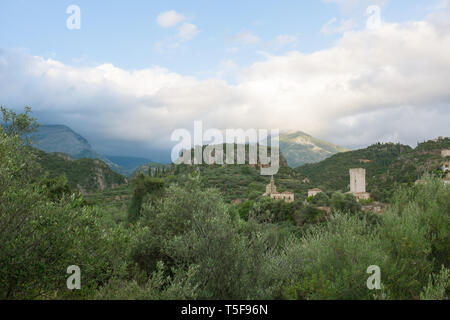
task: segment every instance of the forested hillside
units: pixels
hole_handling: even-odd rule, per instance
[[[245,154],[246,164],[224,164],[219,164],[209,165],[204,163],[199,165],[187,164],[173,165],[160,167],[152,171],[152,176],[163,178],[169,184],[176,183],[183,184],[193,175],[197,176],[205,187],[217,188],[227,202],[234,200],[239,200],[254,199],[262,195],[265,191],[265,186],[270,182],[270,176],[261,175],[261,168],[257,165],[249,165],[248,162],[249,145],[245,145]],[[287,161],[281,151],[280,153],[280,167],[276,175],[275,175],[280,192],[288,190],[298,193],[299,197],[306,192],[307,186],[301,183],[301,177],[303,176],[288,166]],[[235,153],[235,163],[237,163],[237,153]],[[237,150],[238,146],[236,144],[232,146]],[[224,150],[230,145],[223,145]],[[192,150],[192,160],[195,156]],[[269,155],[272,150],[268,147]]]
[[[366,177],[367,189],[377,200],[388,201],[397,185],[406,184],[410,185],[427,173],[434,173],[441,175],[439,168],[442,166],[443,160],[441,156],[441,150],[450,148],[450,138],[445,138],[440,140],[424,142],[420,144],[414,149],[406,145],[388,143],[384,144],[379,143],[364,149],[346,152],[337,154],[325,160],[315,164],[307,164],[296,168],[296,171],[306,176],[310,179],[312,184],[325,190],[336,190],[349,191],[349,168],[366,168]]]
[[[127,182],[125,177],[111,170],[109,166],[102,161],[98,159],[81,158],[76,160],[65,154],[59,153],[47,153],[33,148],[33,153],[36,157],[37,163],[40,165],[39,174],[48,173],[48,178],[55,178],[62,175],[66,176],[69,186],[74,190],[78,190],[85,194],[113,188],[118,186]]]

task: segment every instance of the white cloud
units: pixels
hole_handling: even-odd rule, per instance
[[[252,33],[248,31],[243,31],[234,35],[231,39],[232,43],[242,46],[251,46],[260,43],[260,38]]]
[[[298,37],[294,35],[284,34],[282,35],[277,35],[271,44],[276,48],[281,49],[279,48],[284,48],[284,47],[296,45],[298,42]]]
[[[154,46],[157,51],[162,52],[167,48],[179,48],[182,42],[188,41],[192,39],[197,35],[199,31],[197,26],[189,22],[183,22],[183,21],[187,20],[185,16],[173,10],[161,13],[157,16],[157,22],[160,26],[165,27],[172,27],[182,23],[178,28],[178,33],[170,38],[163,41],[161,40],[155,42]]]
[[[230,75],[234,75],[239,72],[239,67],[235,61],[231,59],[224,59],[220,61],[217,74],[220,77],[222,77]]]
[[[190,40],[195,37],[198,33],[199,32],[197,27],[193,24],[189,23],[183,23],[180,27],[178,32],[177,37],[181,39],[181,41],[186,41]]]
[[[436,8],[436,11],[430,14],[426,17],[426,21],[427,21],[435,25],[437,25],[442,32],[449,32],[450,30],[450,0],[442,0],[440,2]]]
[[[163,12],[158,15],[156,20],[159,25],[166,28],[174,26],[181,22],[185,20],[185,17],[181,14],[173,10]]]
[[[234,85],[219,79],[199,80],[193,77],[183,76],[158,67],[134,71],[127,71],[109,64],[100,65],[94,68],[69,66],[55,60],[32,56],[23,52],[0,51],[0,94],[3,105],[19,108],[31,104],[39,117],[47,122],[67,124],[87,137],[100,151],[108,146],[128,145],[134,142],[140,151],[163,146],[169,141],[170,133],[177,128],[192,128],[194,120],[203,120],[205,128],[275,128],[301,130],[322,138],[345,145],[364,145],[382,140],[397,139],[404,143],[412,143],[440,135],[447,135],[450,121],[450,96],[448,90],[450,79],[450,35],[432,15],[422,21],[403,23],[384,23],[376,30],[364,30],[345,33],[334,47],[307,54],[296,51],[277,56],[268,56],[246,69],[241,69]],[[224,60],[222,66],[224,70],[235,70],[237,66],[230,60]]]
[[[357,23],[352,19],[342,20],[340,24],[338,25],[334,24],[338,21],[335,17],[330,20],[321,28],[320,32],[326,35],[331,35],[341,33],[354,29],[357,25]]]

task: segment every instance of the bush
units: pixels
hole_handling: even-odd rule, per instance
[[[332,196],[331,201],[330,200],[333,211],[349,212],[352,213],[356,213],[361,211],[361,205],[352,194],[348,193],[344,194],[339,192],[335,192]]]
[[[284,265],[280,272],[286,275],[284,294],[285,298],[312,299],[368,299],[372,297],[372,293],[366,286],[367,275],[366,270],[368,266],[374,265],[384,266],[387,256],[379,247],[379,241],[375,234],[367,231],[365,222],[347,214],[335,214],[326,225],[318,226],[312,226],[301,240],[292,239],[286,246],[280,258],[280,265]]]
[[[277,258],[276,265],[282,266],[279,272],[285,275],[284,297],[303,299],[361,299],[384,298],[397,299],[442,298],[448,295],[448,274],[446,256],[448,259],[448,238],[450,189],[437,179],[429,179],[425,185],[402,189],[395,194],[392,206],[375,224],[361,215],[335,213],[330,221],[324,225],[311,227],[300,241],[293,237],[286,245],[281,256]],[[374,293],[366,288],[366,281],[368,276],[365,272],[369,265],[378,265],[381,270],[382,291]]]
[[[145,231],[136,243],[133,250],[133,258],[148,275],[155,271],[160,260],[165,264],[167,274],[171,274],[172,268],[195,268],[199,271],[192,277],[198,287],[198,298],[203,299],[243,299],[255,297],[263,297],[260,284],[265,281],[262,268],[265,258],[270,255],[271,249],[268,232],[263,232],[260,225],[254,222],[233,221],[228,211],[228,207],[223,201],[218,191],[213,189],[202,191],[194,181],[189,189],[185,189],[175,186],[169,187],[166,193],[167,197],[161,200],[154,205],[144,205],[141,223]],[[262,286],[263,290],[268,290],[267,286]]]

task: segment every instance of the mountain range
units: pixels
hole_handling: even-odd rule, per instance
[[[145,158],[118,156],[109,156],[101,154],[92,148],[92,147],[86,139],[67,126],[63,125],[42,125],[36,132],[32,134],[33,146],[38,149],[48,153],[63,153],[68,155],[74,159],[80,159],[84,158],[95,159],[99,159],[106,163],[112,170],[123,175],[127,176],[131,175],[136,168],[143,164],[151,162],[151,160]]]
[[[32,136],[34,145],[36,148],[48,153],[56,152],[60,153],[64,153],[75,159],[87,158],[94,159],[99,159],[103,161],[114,171],[126,176],[131,176],[138,171],[147,171],[149,167],[158,167],[163,165],[146,158],[138,157],[120,156],[104,155],[96,151],[83,136],[77,133],[67,126],[63,125],[43,125]],[[314,163],[325,159],[337,153],[349,151],[350,150],[313,137],[300,131],[282,132],[279,137],[281,151],[285,157],[290,167],[296,167],[308,163]]]
[[[282,164],[276,179],[280,189],[291,190],[298,194],[304,194],[309,188],[318,187],[327,192],[337,190],[348,191],[349,176],[348,169],[359,167],[366,169],[368,191],[378,200],[386,202],[397,184],[412,184],[425,173],[442,174],[440,168],[444,160],[440,154],[442,150],[450,149],[450,138],[441,138],[421,143],[415,148],[405,145],[389,143],[372,145],[366,148],[352,151],[315,138],[302,132],[285,132],[280,135],[280,141]],[[77,188],[87,193],[106,189],[126,183],[127,179],[122,175],[132,176],[139,172],[148,173],[150,167],[167,177],[168,182],[184,182],[185,174],[197,170],[201,171],[201,178],[205,185],[219,188],[229,201],[239,198],[252,197],[263,192],[269,178],[260,175],[258,169],[250,166],[227,166],[215,165],[211,166],[167,165],[153,162],[146,158],[102,155],[94,150],[86,139],[69,128],[61,125],[42,126],[33,137],[35,147],[42,150],[37,154],[42,167],[52,177],[65,173],[72,187]],[[302,164],[293,169],[292,167],[298,163]]]

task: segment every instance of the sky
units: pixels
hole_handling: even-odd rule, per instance
[[[217,1],[207,0],[185,1],[60,1],[0,0],[0,105],[19,111],[29,104],[40,122],[46,124],[65,124],[88,139],[97,151],[111,155],[141,156],[162,161],[170,158],[171,133],[179,128],[193,129],[194,121],[203,121],[203,128],[256,128],[304,131],[316,137],[344,146],[355,148],[379,142],[399,142],[412,145],[439,136],[450,136],[450,0],[397,0]]]

